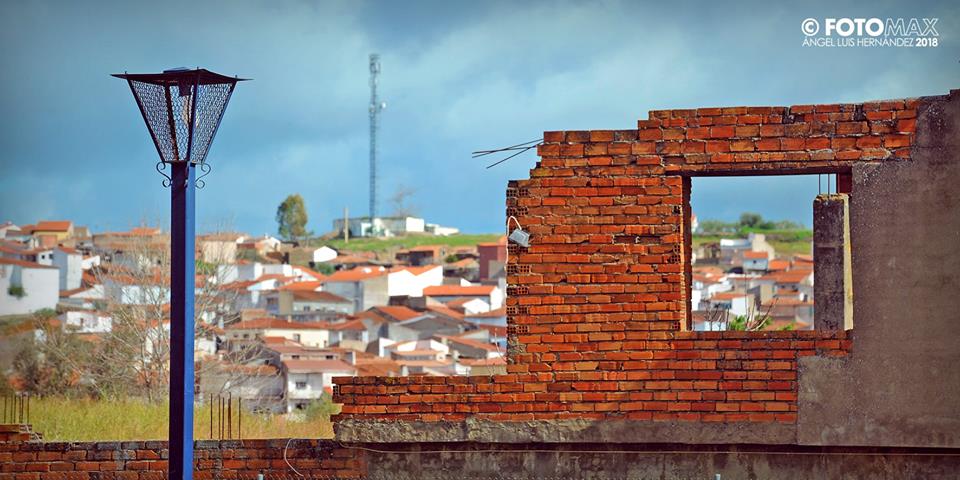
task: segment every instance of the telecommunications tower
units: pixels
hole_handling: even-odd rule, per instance
[[[377,204],[377,137],[380,113],[386,108],[386,103],[379,100],[377,92],[378,78],[380,71],[380,63],[378,54],[374,53],[369,55],[370,85],[370,90],[371,94],[369,108],[370,133],[369,146],[369,216],[372,223],[377,214],[376,210]]]

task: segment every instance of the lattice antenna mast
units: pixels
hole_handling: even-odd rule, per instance
[[[372,223],[377,214],[377,154],[378,150],[377,143],[377,138],[380,114],[386,107],[386,103],[380,101],[377,93],[378,79],[380,72],[380,67],[379,54],[370,54],[369,60],[370,78],[370,88],[371,94],[369,108],[370,127],[369,152],[369,215]]]

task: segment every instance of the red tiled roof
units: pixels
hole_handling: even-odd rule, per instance
[[[287,371],[295,373],[335,372],[340,373],[344,373],[348,372],[352,373],[356,373],[356,368],[340,360],[305,360],[301,359],[293,360],[283,360],[283,364]]]
[[[54,266],[42,265],[37,263],[3,257],[0,257],[0,264],[15,265],[25,268],[42,269],[58,269]]]
[[[456,311],[445,306],[441,305],[429,305],[425,308],[429,311],[448,317],[458,320],[464,320],[464,314]]]
[[[505,246],[507,242],[507,238],[508,237],[504,236],[499,237],[497,242],[485,242],[477,244],[478,247],[486,247]]]
[[[485,366],[493,366],[506,365],[506,359],[503,357],[492,357],[494,358],[477,359],[473,359],[463,358],[459,359],[459,363],[463,365],[472,367]]]
[[[366,326],[361,319],[355,319],[353,320],[349,320],[345,322],[335,323],[329,324],[328,330],[337,331],[350,330],[359,331],[366,330]]]
[[[809,300],[804,301],[797,298],[775,298],[761,305],[765,307],[782,306],[789,306],[814,305],[814,302]]]
[[[487,296],[491,294],[496,287],[491,285],[470,286],[448,285],[442,285],[440,286],[433,286],[424,288],[423,295],[428,296]]]
[[[780,259],[771,260],[768,264],[768,270],[773,271],[781,271],[789,269],[789,262],[785,260]]]
[[[288,339],[285,337],[265,336],[260,339],[264,344],[271,345],[282,345],[301,346],[298,342]]]
[[[720,292],[722,293],[717,293],[712,296],[710,300],[730,300],[738,298],[746,297],[748,295],[744,293],[732,292]]]
[[[339,271],[327,277],[323,282],[357,282],[385,275],[389,272],[385,269],[381,269],[377,267],[359,267],[352,269]]]
[[[395,350],[391,350],[391,354],[403,357],[410,356],[419,356],[430,355],[435,356],[444,353],[440,350],[424,349],[416,349],[414,350],[409,350],[403,351]]]
[[[33,231],[50,231],[65,232],[69,230],[72,226],[72,222],[68,221],[40,221],[33,227]]]
[[[745,251],[742,256],[746,259],[768,259],[769,257],[768,252],[762,251]]]
[[[259,318],[257,319],[243,321],[227,326],[226,329],[230,330],[275,329],[298,330],[325,330],[330,328],[330,324],[323,322],[291,322],[275,318]]]
[[[301,281],[283,285],[277,288],[278,291],[316,291],[321,288],[322,282],[320,281]]]
[[[445,339],[450,342],[458,343],[469,347],[491,351],[500,351],[500,349],[495,345],[467,338],[452,336],[447,336],[437,335],[438,338]]]
[[[801,270],[793,269],[795,270],[772,272],[758,278],[762,280],[772,280],[777,283],[798,283],[805,280],[814,274],[812,270]]]
[[[475,298],[465,297],[460,297],[453,300],[446,302],[445,304],[452,309],[459,311],[465,311],[464,305],[468,302],[476,300]]]
[[[327,278],[327,276],[304,266],[296,265],[298,266],[294,266],[294,270],[299,270],[308,276],[313,277],[317,281],[321,281]]]
[[[363,376],[390,376],[399,374],[401,369],[400,364],[393,360],[376,358],[377,359],[362,359],[358,358],[355,365],[358,375]]]
[[[293,290],[292,295],[295,300],[300,300],[312,302],[350,303],[351,301],[345,298],[326,291],[313,291]]]
[[[470,318],[493,318],[502,317],[506,316],[506,307],[502,307],[497,309],[491,310],[487,312],[483,312],[474,314],[469,314],[465,317]]]
[[[80,287],[73,289],[60,291],[59,297],[64,298],[70,297],[70,296],[87,291],[91,289],[91,287]]]
[[[416,311],[405,306],[377,306],[370,309],[371,310],[376,310],[396,321],[403,321],[418,317],[424,314]]]
[[[469,268],[479,264],[478,263],[477,260],[468,257],[457,261],[453,262],[447,264],[448,267],[459,268]]]
[[[415,246],[405,250],[405,251],[410,252],[429,252],[436,253],[444,247],[440,245],[418,245],[420,246]]]
[[[441,268],[441,265],[429,265],[416,267],[411,266],[405,267],[399,267],[393,270],[396,271],[400,271],[404,270],[408,271],[414,275],[421,275],[432,270],[436,268]]]
[[[504,326],[498,326],[482,324],[478,324],[477,327],[488,331],[492,336],[501,337],[506,337],[507,333],[507,328]]]

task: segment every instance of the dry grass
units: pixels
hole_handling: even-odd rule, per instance
[[[152,404],[135,399],[111,401],[84,399],[48,398],[33,398],[30,404],[30,419],[35,431],[40,432],[47,441],[167,440],[167,423],[168,408],[166,403]],[[326,415],[312,415],[300,419],[290,416],[244,412],[242,418],[243,438],[333,438],[332,425]],[[210,407],[203,405],[195,408],[195,439],[210,439]]]

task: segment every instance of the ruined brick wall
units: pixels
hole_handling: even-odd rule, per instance
[[[164,480],[167,476],[167,441],[126,441],[122,442],[84,442],[0,443],[0,480],[90,480],[110,478],[125,480]],[[365,476],[366,466],[363,451],[345,448],[332,441],[275,439],[269,440],[198,441],[195,452],[196,466],[194,475],[195,479],[256,479],[259,473],[264,473],[266,478],[292,478],[297,476],[290,466],[309,478],[359,478]]]
[[[807,355],[845,356],[852,348],[846,332],[685,332],[689,307],[689,176],[848,172],[855,162],[908,162],[914,139],[917,100],[898,100],[859,104],[803,105],[788,107],[744,107],[654,111],[633,130],[546,132],[539,152],[541,159],[526,180],[509,182],[506,208],[532,236],[530,248],[509,247],[507,304],[509,343],[508,376],[462,378],[337,378],[336,400],[345,404],[341,418],[386,418],[430,421],[462,419],[469,415],[500,420],[568,418],[616,418],[703,421],[796,422],[797,403],[797,361]]]

